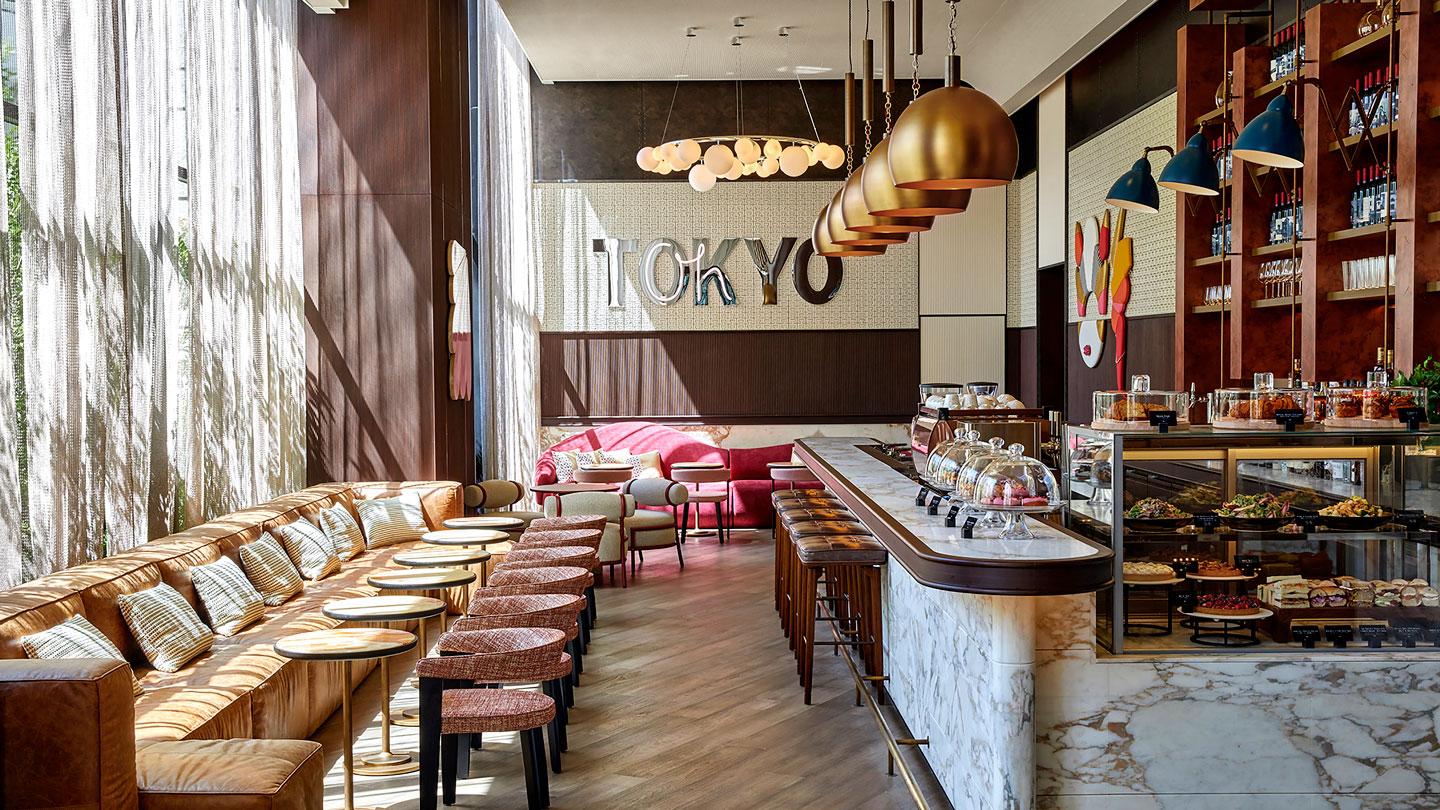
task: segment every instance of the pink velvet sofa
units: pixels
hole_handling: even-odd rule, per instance
[[[663,473],[669,478],[672,464],[697,460],[721,462],[731,470],[731,508],[734,526],[740,528],[759,528],[772,526],[773,516],[770,501],[771,483],[768,463],[790,460],[793,446],[786,444],[755,448],[720,448],[703,442],[694,435],[663,425],[648,422],[632,421],[594,427],[561,441],[541,455],[536,465],[535,484],[555,483],[557,474],[550,450],[570,451],[627,449],[634,454],[656,451],[661,455]],[[713,511],[707,506],[701,510],[701,525],[714,527]]]

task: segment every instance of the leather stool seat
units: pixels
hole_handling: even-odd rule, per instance
[[[800,538],[815,535],[857,535],[870,536],[870,532],[862,524],[839,521],[803,521],[787,524],[786,529],[798,544]]]
[[[835,563],[851,563],[884,564],[887,560],[888,554],[883,544],[871,536],[830,534],[797,537],[795,541],[796,552],[801,562],[807,565],[821,565]]]
[[[780,509],[778,513],[782,520],[792,523],[808,520],[836,520],[848,522],[860,522],[858,518],[847,509],[838,509],[822,507],[788,506]]]
[[[246,739],[159,741],[139,749],[136,759],[136,771],[142,806],[148,810],[187,810],[204,805],[245,810],[301,810],[323,806],[325,766],[322,746],[306,740]]]
[[[817,500],[837,500],[836,496],[826,490],[778,490],[771,495],[772,504],[777,506],[787,502]]]

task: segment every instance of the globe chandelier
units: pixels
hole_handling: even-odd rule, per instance
[[[847,160],[844,148],[820,140],[799,70],[795,71],[797,86],[812,127],[814,138],[787,135],[745,134],[744,117],[744,100],[741,55],[743,37],[736,35],[730,41],[735,57],[736,134],[723,134],[667,139],[671,117],[692,42],[696,36],[696,28],[686,28],[686,44],[659,146],[643,146],[636,154],[636,163],[643,170],[662,176],[681,171],[688,173],[688,182],[695,191],[707,192],[720,180],[735,180],[748,176],[767,178],[782,173],[790,178],[799,177],[817,163],[831,169],[839,168]],[[788,44],[790,29],[782,26],[777,33]],[[735,28],[744,24],[737,18]]]

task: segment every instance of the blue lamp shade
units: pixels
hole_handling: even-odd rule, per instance
[[[1217,167],[1203,136],[1198,133],[1191,137],[1184,148],[1173,157],[1162,171],[1157,185],[1179,192],[1203,196],[1217,196],[1220,192],[1220,180]]]
[[[1295,119],[1293,104],[1289,96],[1282,93],[1270,102],[1266,110],[1247,125],[1233,144],[1232,153],[1234,157],[1256,164],[1285,169],[1303,168],[1304,146],[1303,137],[1299,126]]]
[[[1159,197],[1157,184],[1152,176],[1150,163],[1145,156],[1134,163],[1131,169],[1123,174],[1112,186],[1106,198],[1107,204],[1144,213],[1157,213],[1159,208]]]

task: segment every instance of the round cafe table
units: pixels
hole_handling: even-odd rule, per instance
[[[417,620],[421,622],[444,613],[446,606],[442,600],[426,597],[388,595],[339,600],[327,603],[321,609],[326,616],[344,621],[381,622],[385,623]],[[381,747],[379,752],[361,756],[358,764],[353,766],[354,773],[366,776],[391,776],[416,772],[419,768],[418,757],[410,752],[391,752],[390,687],[388,657],[380,659],[382,692],[381,729]]]
[[[477,546],[484,547],[490,545],[509,542],[514,539],[510,533],[494,529],[444,529],[427,532],[421,536],[422,542],[432,545],[462,549],[468,549]],[[488,581],[488,555],[485,562],[481,567],[480,583],[483,588]]]
[[[499,516],[476,515],[446,519],[443,523],[445,529],[484,529],[508,531],[523,529],[524,521],[518,518]]]
[[[421,592],[440,591],[467,586],[476,580],[476,574],[468,570],[442,569],[427,569],[388,570],[371,575],[366,579],[369,585],[383,591],[417,591]],[[418,725],[418,707],[392,713],[391,722],[397,725],[412,727]],[[422,656],[428,653],[428,639],[425,621],[421,621],[419,627],[419,640]]]
[[[274,643],[273,647],[277,654],[296,660],[343,662],[342,707],[344,780],[343,785],[343,810],[354,810],[353,778],[354,774],[352,701],[350,688],[354,660],[383,659],[407,652],[416,646],[416,636],[408,632],[390,629],[357,627],[306,632],[287,637]]]
[[[708,461],[684,461],[671,464],[671,469],[718,469],[724,467],[724,462]]]
[[[618,484],[612,483],[591,483],[572,482],[568,483],[559,483],[535,485],[530,488],[532,493],[555,495],[573,494],[583,492],[597,492],[614,491],[618,488]]]

